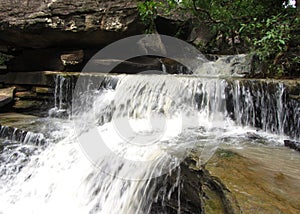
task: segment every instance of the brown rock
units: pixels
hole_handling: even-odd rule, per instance
[[[37,93],[42,94],[49,94],[53,93],[53,89],[52,88],[44,87],[35,87],[34,91]]]
[[[13,105],[13,109],[17,111],[25,111],[29,110],[38,109],[42,106],[43,103],[41,101],[31,100],[16,100],[15,104]]]
[[[136,8],[136,1],[125,1],[121,0],[109,1],[81,0],[76,1],[66,0],[27,0],[25,1],[0,1],[0,40],[4,43],[17,47],[40,48],[44,48],[52,46],[66,46],[71,47],[79,44],[83,46],[97,47],[101,47],[123,37],[144,32],[138,17],[138,12]]]
[[[12,104],[14,97],[14,95],[15,87],[9,87],[11,88],[0,89],[0,105],[1,111],[4,111],[8,109],[4,109],[11,104]]]
[[[27,85],[51,85],[51,82],[49,78],[47,78],[46,73],[47,72],[9,72],[11,73],[7,73],[3,78],[5,84],[10,84],[10,85],[14,84]]]
[[[37,94],[31,91],[24,91],[22,92],[16,92],[15,96],[16,98],[25,99],[29,99],[36,98]]]
[[[77,51],[73,51],[68,53],[62,54],[60,58],[62,62],[65,66],[70,65],[75,65],[80,63],[83,62],[84,57],[84,53],[83,50],[79,50]]]

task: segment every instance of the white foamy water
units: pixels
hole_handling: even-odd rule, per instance
[[[200,79],[189,77],[180,77],[149,75],[141,75],[131,76],[121,75],[118,79],[116,87],[99,88],[99,86],[91,87],[89,92],[78,91],[74,101],[72,120],[68,121],[60,128],[59,124],[55,125],[56,139],[45,148],[37,147],[38,152],[28,154],[28,163],[14,175],[11,179],[7,177],[0,180],[0,213],[6,214],[15,213],[119,213],[149,213],[154,199],[155,178],[159,176],[170,176],[170,171],[176,168],[192,149],[199,151],[199,164],[205,163],[213,154],[220,143],[228,143],[242,148],[243,142],[252,139],[263,141],[273,145],[278,145],[281,139],[279,135],[272,135],[266,132],[272,130],[283,136],[285,120],[283,114],[285,106],[281,104],[284,88],[279,85],[273,102],[271,95],[265,94],[261,95],[265,99],[258,101],[266,108],[263,112],[256,113],[256,101],[252,96],[249,87],[238,82],[232,84],[220,79]],[[178,179],[162,198],[166,198],[180,183],[180,169],[175,172]],[[259,131],[249,126],[259,123],[252,118],[258,115],[262,119],[261,126],[263,130]],[[274,101],[281,111],[274,114],[270,107]],[[9,152],[3,152],[0,158],[8,158]],[[267,118],[272,114],[271,123]],[[264,91],[262,86],[257,93]],[[180,199],[177,206],[180,212]],[[272,121],[276,121],[276,126],[272,125]],[[112,81],[108,77],[105,81]]]

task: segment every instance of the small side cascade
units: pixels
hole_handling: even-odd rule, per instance
[[[206,62],[205,62],[200,65],[199,66],[194,73],[195,73],[202,76],[212,76],[219,77],[217,76],[228,77],[242,77],[251,72],[252,66],[253,55],[249,54],[250,55],[243,54],[239,54],[237,55],[209,55],[206,57],[210,60]]]
[[[67,117],[70,115],[71,107],[72,93],[74,86],[75,79],[74,81],[75,76],[69,75],[71,76],[68,76],[56,75],[55,78],[54,100],[54,106],[53,108],[49,110],[49,116],[52,117]]]
[[[300,123],[300,103],[290,98],[285,84],[281,82],[253,80],[233,80],[235,81],[230,81],[227,90],[227,96],[228,98],[227,107],[230,117],[239,125],[256,127],[263,130],[280,135],[287,135],[292,138],[299,139],[300,135],[299,127]]]
[[[34,133],[29,131],[23,130],[17,128],[6,126],[4,126],[0,125],[0,138],[4,139],[10,142],[17,142],[23,144],[29,144],[36,145],[38,146],[43,145],[46,143],[46,139],[44,135],[40,133]]]

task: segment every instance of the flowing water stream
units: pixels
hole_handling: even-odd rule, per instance
[[[70,119],[60,119],[50,118],[47,122],[48,132],[44,136],[29,134],[33,140],[20,139],[6,134],[5,127],[1,127],[0,180],[0,213],[129,213],[156,213],[153,204],[160,204],[160,213],[166,213],[167,201],[173,197],[177,198],[174,213],[201,213],[201,209],[190,212],[184,212],[181,194],[182,189],[180,164],[192,151],[197,153],[197,166],[205,164],[214,154],[220,145],[228,145],[242,151],[246,144],[255,145],[262,149],[258,157],[263,157],[263,148],[282,148],[283,139],[299,139],[300,127],[299,104],[288,97],[286,86],[281,82],[214,78],[177,75],[111,75],[99,77],[87,77],[77,84],[73,97],[72,109],[67,101],[70,88],[72,84],[67,78],[58,77],[56,81],[55,94],[55,108],[49,112],[53,116],[57,112],[66,112]],[[163,187],[161,180],[168,180],[172,174],[176,178],[172,185]],[[285,163],[291,168],[300,165],[298,158],[293,161]],[[43,123],[39,123],[35,130],[42,129]],[[299,172],[294,172],[293,177],[300,178]],[[43,145],[39,143],[39,137],[43,139]],[[274,154],[274,162],[276,165],[276,154]]]

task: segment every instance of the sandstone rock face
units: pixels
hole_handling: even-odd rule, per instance
[[[136,1],[117,0],[113,1],[97,0],[79,0],[75,1],[71,0],[11,0],[3,1],[0,1],[0,44],[8,44],[14,47],[41,48],[46,48],[52,46],[71,46],[79,44],[83,46],[95,46],[100,47],[123,37],[144,32],[143,27],[138,18],[138,12],[136,8]]]
[[[139,17],[139,13],[137,9],[137,1],[133,0],[128,1],[123,0],[32,0],[0,0],[0,51],[14,55],[15,57],[7,63],[7,69],[14,72],[47,71],[74,71],[79,72],[93,55],[105,46],[125,37],[144,33],[146,28]],[[178,33],[179,25],[181,30],[184,20],[180,17],[173,14],[168,17],[161,15],[155,21],[158,33],[170,35],[174,35]]]

